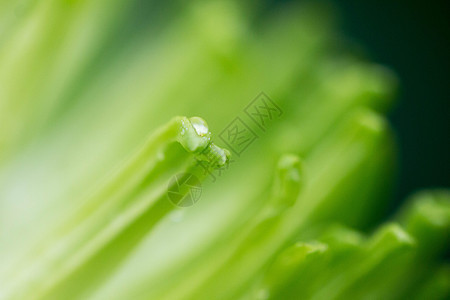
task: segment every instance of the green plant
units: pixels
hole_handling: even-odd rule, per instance
[[[326,6],[308,5],[289,7],[277,12],[259,11],[257,5],[226,1],[197,1],[175,5],[150,1],[151,11],[139,19],[140,1],[31,1],[23,0],[14,18],[9,15],[13,3],[0,3],[0,41],[6,45],[0,51],[0,199],[1,210],[0,245],[0,299],[238,299],[444,299],[450,293],[449,268],[442,258],[449,248],[450,194],[446,190],[422,192],[412,197],[398,214],[386,219],[390,188],[395,179],[395,141],[383,116],[394,98],[396,78],[388,69],[368,62],[347,50],[342,51],[332,14]],[[252,124],[242,111],[263,89],[284,113],[265,128],[251,127],[259,137],[239,155],[222,148],[221,132],[238,116]],[[172,177],[180,173],[193,175],[202,181],[202,199],[189,208],[178,208],[166,197]],[[208,119],[180,117],[176,115],[198,115]],[[209,173],[220,174],[212,181]],[[207,169],[198,164],[207,161]],[[182,195],[190,189],[180,189]]]

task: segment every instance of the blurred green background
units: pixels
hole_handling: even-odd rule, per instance
[[[450,127],[450,78],[449,74],[450,66],[450,2],[444,0],[423,2],[419,1],[385,1],[369,0],[365,1],[352,0],[348,1],[330,1],[331,5],[337,9],[342,32],[355,42],[355,47],[364,47],[355,49],[368,56],[370,60],[391,67],[400,78],[398,102],[388,116],[397,136],[399,147],[399,155],[400,165],[395,194],[395,199],[390,203],[395,210],[406,196],[419,189],[450,186],[450,137],[449,133]],[[273,6],[295,1],[272,1]]]
[[[400,171],[395,199],[397,204],[415,190],[433,187],[450,187],[450,145],[449,140],[450,118],[449,110],[450,98],[449,88],[450,52],[450,1],[444,1],[378,1],[374,0],[364,1],[351,1],[336,1],[342,20],[343,29],[347,35],[364,45],[367,52],[373,60],[392,67],[400,78],[400,91],[397,104],[389,116],[391,123],[396,131],[399,143]]]
[[[178,294],[195,299],[223,289],[216,284],[226,282],[232,296],[274,257],[296,240],[315,239],[328,223],[339,222],[365,232],[381,222],[374,206],[384,210],[384,199],[393,213],[405,197],[421,189],[448,186],[448,60],[448,28],[444,1],[424,7],[406,2],[315,1],[326,7],[281,5],[291,1],[216,2],[148,1],[93,1],[53,0],[38,2],[23,0],[24,6],[0,1],[1,12],[10,19],[0,17],[0,40],[9,42],[0,52],[0,101],[0,113],[6,126],[0,127],[0,151],[5,144],[0,179],[0,248],[8,265],[0,267],[0,278],[11,279],[5,294],[36,294],[35,287],[43,295],[80,295],[100,287],[99,296],[140,291],[179,300]],[[188,154],[181,148],[164,152],[179,127],[175,122],[145,146],[135,160],[126,161],[118,176],[106,177],[105,186],[96,183],[154,130],[175,115],[199,115],[208,120],[212,132],[219,132],[261,88],[279,102],[287,114],[279,125],[261,136],[261,145],[249,151],[234,172],[224,176],[221,184],[205,183],[204,201],[180,214],[172,206],[159,210],[159,205],[168,205],[166,195],[167,183],[175,171],[190,163]],[[430,264],[426,252],[448,244],[444,234],[448,228],[448,201],[432,194],[423,196],[407,219],[406,231],[396,225],[381,228],[380,250],[412,247],[410,235],[419,239],[418,256],[398,262],[391,286],[407,289],[439,269],[441,261]],[[312,178],[299,198],[300,174],[292,167],[298,184],[289,197],[298,201],[291,210],[272,205],[268,185],[278,155],[293,150],[305,157]],[[399,144],[396,192],[387,200],[383,193],[393,169],[391,134],[382,117],[395,86],[399,87],[398,101],[389,113]],[[349,282],[358,285],[359,260],[349,272]],[[419,277],[403,276],[419,265],[424,267]],[[275,211],[275,226],[266,220],[265,209]],[[389,259],[380,272],[393,273]],[[378,65],[394,70],[399,79],[398,86],[390,72]],[[85,192],[98,187],[100,192],[84,198]],[[330,285],[330,292],[345,292],[348,281],[339,290]],[[163,227],[162,231],[152,231],[160,219]],[[161,273],[172,279],[160,285]],[[39,281],[54,280],[49,289]],[[240,279],[236,270],[249,270]],[[145,239],[138,250],[133,243]],[[374,276],[383,286],[385,277]],[[104,229],[111,240],[102,240]],[[251,228],[241,235],[241,227]]]

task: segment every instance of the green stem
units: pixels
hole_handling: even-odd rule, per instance
[[[70,296],[75,298],[88,292],[95,285],[94,281],[77,286],[88,274],[95,273],[98,281],[104,280],[111,272],[127,255],[140,240],[174,207],[167,199],[167,182],[178,171],[189,172],[201,179],[206,176],[204,169],[197,164],[193,157],[215,163],[210,167],[220,167],[228,162],[229,153],[214,145],[206,122],[199,118],[176,117],[150,137],[146,145],[113,174],[93,196],[89,197],[74,213],[57,223],[57,228],[54,232],[17,270],[24,270],[18,281],[11,283],[13,295],[15,286],[19,294],[34,298],[47,297],[55,297],[64,291],[71,290]],[[185,150],[180,149],[174,142],[180,144]],[[25,288],[19,289],[20,286],[29,286],[31,290]],[[45,282],[37,283],[45,277]],[[185,195],[189,190],[183,190]],[[38,288],[31,288],[36,284]]]

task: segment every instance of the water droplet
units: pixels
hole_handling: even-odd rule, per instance
[[[199,136],[207,136],[210,134],[208,126],[206,122],[201,118],[197,117],[193,117],[189,119],[196,132]]]

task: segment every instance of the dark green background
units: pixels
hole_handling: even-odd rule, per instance
[[[450,59],[450,16],[449,1],[353,1],[335,2],[342,17],[343,32],[362,43],[374,61],[387,65],[394,69],[400,79],[400,91],[398,104],[389,116],[397,135],[399,143],[400,174],[395,198],[397,203],[406,196],[419,189],[438,187],[449,187],[450,155],[449,139],[450,121],[449,105],[450,101],[449,85]]]
[[[350,1],[337,1],[325,2],[334,6],[340,16],[341,30],[343,34],[362,46],[371,60],[389,66],[399,76],[400,88],[397,104],[390,113],[389,118],[397,136],[399,147],[400,170],[393,201],[393,209],[399,205],[407,196],[420,189],[443,187],[450,187],[450,133],[450,114],[449,110],[450,96],[449,90],[450,80],[450,1],[407,1],[354,0]],[[272,5],[284,5],[287,1],[273,1]]]

